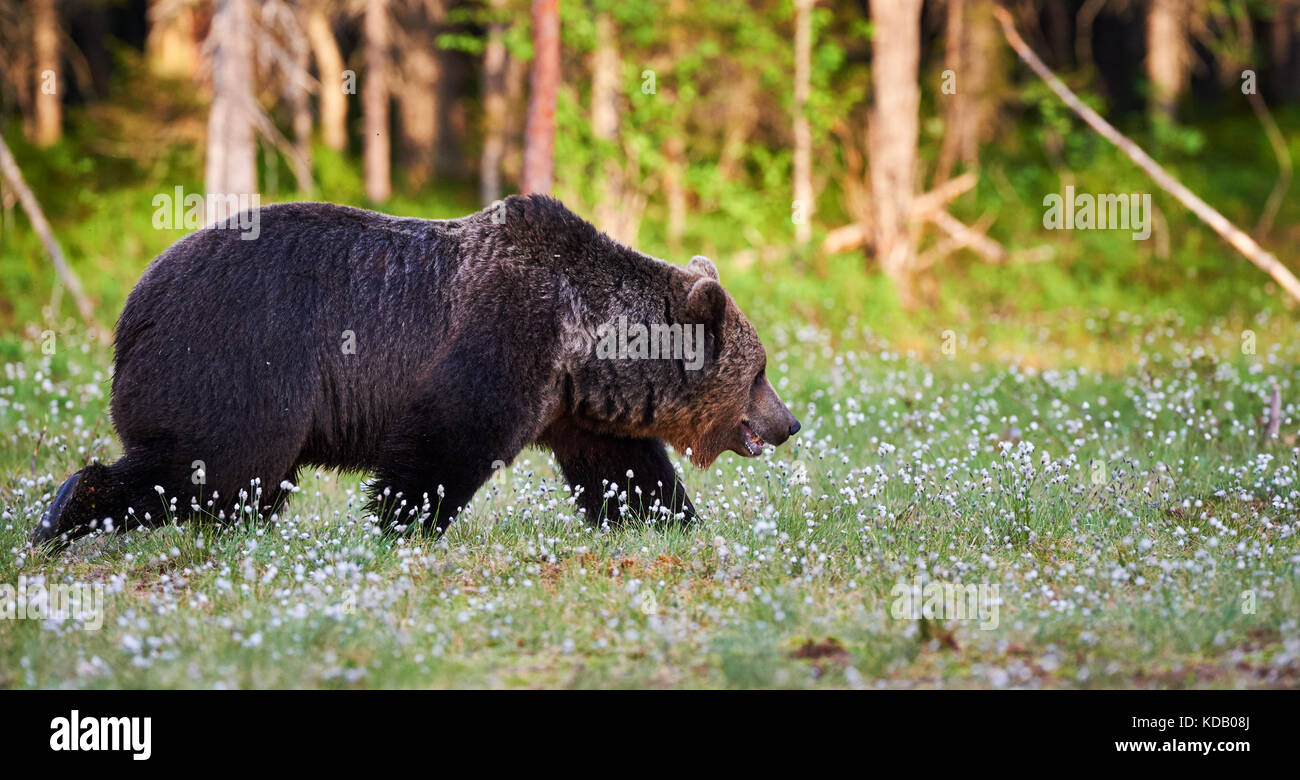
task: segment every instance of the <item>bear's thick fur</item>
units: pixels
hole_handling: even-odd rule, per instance
[[[216,517],[275,511],[303,466],[374,472],[370,509],[398,530],[420,520],[442,531],[488,477],[531,443],[550,447],[590,521],[620,520],[618,492],[633,509],[690,519],[695,511],[667,456],[664,440],[705,466],[726,449],[755,456],[764,443],[781,444],[799,425],[764,377],[765,352],[753,328],[720,285],[714,265],[702,256],[678,267],[619,245],[550,197],[513,197],[483,212],[448,221],[401,218],[322,202],[264,206],[256,240],[242,240],[239,230],[210,227],[182,239],[155,260],[132,291],[117,325],[111,411],[125,454],[112,465],[91,464],[65,482],[31,541],[71,540],[96,528],[128,528],[165,522],[171,510],[184,517],[196,509]],[[598,355],[601,340],[616,323],[702,325],[703,360]]]

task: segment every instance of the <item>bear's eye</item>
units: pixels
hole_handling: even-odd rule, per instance
[[[758,372],[753,381],[754,386],[761,384],[765,377],[765,367]]]

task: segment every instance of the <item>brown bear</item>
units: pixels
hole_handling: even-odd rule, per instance
[[[386,527],[401,530],[418,522],[442,532],[492,473],[532,443],[550,448],[590,522],[618,521],[626,511],[691,520],[695,511],[665,452],[665,440],[704,467],[728,449],[747,457],[783,442],[800,427],[765,377],[765,351],[753,327],[722,287],[712,262],[697,256],[682,268],[619,245],[549,196],[511,197],[479,213],[451,221],[402,218],[326,203],[276,204],[203,229],[177,242],[155,260],[132,291],[117,324],[111,410],[125,453],[112,465],[93,463],[67,479],[31,537],[32,543],[71,539],[97,529],[127,529],[194,515],[220,519],[267,516],[284,502],[302,466],[372,471],[369,508]],[[253,241],[238,229],[250,216],[261,224]]]

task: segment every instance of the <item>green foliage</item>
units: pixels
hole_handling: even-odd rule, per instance
[[[818,321],[841,322],[854,316],[894,317],[896,303],[863,253],[820,259],[791,246],[791,142],[793,5],[789,2],[681,4],[628,3],[599,0],[591,9],[612,14],[621,66],[618,141],[597,140],[591,130],[589,56],[597,46],[594,14],[564,14],[565,72],[557,109],[556,194],[588,217],[605,197],[604,172],[610,163],[620,166],[630,193],[645,200],[637,246],[676,261],[699,251],[714,257],[750,305],[780,313],[809,308]],[[935,266],[929,306],[906,319],[919,332],[961,313],[993,311],[1024,316],[1081,306],[1140,312],[1171,308],[1194,320],[1279,307],[1260,272],[1243,261],[1178,204],[1158,191],[1124,156],[1080,123],[1039,80],[1026,79],[1003,116],[996,140],[983,150],[979,186],[952,205],[955,214],[969,223],[991,217],[990,233],[1018,257],[1047,248],[1050,259],[991,266],[961,252]],[[123,75],[105,103],[70,109],[65,142],[49,150],[32,149],[12,123],[4,134],[108,325],[135,277],[156,253],[182,234],[151,229],[151,196],[180,185],[190,192],[200,189],[204,106],[191,90],[154,79],[128,49],[114,52]],[[812,92],[807,111],[814,135],[815,240],[852,219],[844,198],[851,148],[862,136],[869,81],[870,26],[857,7],[818,3],[813,14]],[[1122,129],[1155,153],[1162,164],[1233,221],[1249,227],[1261,209],[1277,165],[1250,109],[1233,93],[1233,112],[1203,108],[1176,124],[1161,116],[1131,118]],[[1044,231],[1044,197],[1068,184],[1080,192],[1150,192],[1160,215],[1152,240],[1140,242],[1119,231]],[[42,319],[41,307],[52,299],[53,275],[21,212],[11,212],[0,233],[0,328],[13,332]],[[530,57],[526,2],[511,0],[498,13],[485,3],[458,7],[440,46],[472,52],[480,45],[473,28],[495,19],[506,22],[507,45],[514,56]],[[454,216],[476,207],[472,185],[443,178],[419,193],[404,189],[401,165],[395,168],[398,195],[383,208],[408,214]],[[314,148],[315,198],[366,205],[356,151],[340,153]],[[669,235],[665,178],[673,143],[681,139],[688,210],[682,236]],[[934,87],[942,62],[922,62],[923,107],[922,160],[933,161],[944,130]],[[1286,259],[1284,227],[1300,222],[1300,199],[1287,198],[1277,219],[1278,235],[1264,239]],[[287,164],[274,155],[263,182],[293,182]],[[283,186],[265,193],[267,200],[299,197]],[[1295,110],[1277,112],[1283,129],[1296,125]],[[1099,111],[1106,105],[1086,87],[1080,94]],[[1289,133],[1293,157],[1300,158],[1300,135]],[[729,136],[739,126],[745,135],[739,144]],[[937,239],[932,232],[923,239],[923,250]],[[60,315],[73,312],[65,295]]]

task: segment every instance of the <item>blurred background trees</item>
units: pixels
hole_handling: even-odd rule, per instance
[[[1067,305],[1084,295],[1099,302],[1137,279],[1154,298],[1178,299],[1188,288],[1220,281],[1225,303],[1269,300],[1273,291],[1118,153],[1088,131],[1009,51],[992,14],[996,0],[718,0],[0,0],[0,129],[57,231],[66,233],[72,265],[87,263],[125,286],[166,237],[136,234],[147,226],[149,195],[180,185],[200,193],[260,193],[264,199],[319,198],[432,217],[463,214],[515,191],[549,191],[622,241],[679,261],[700,251],[748,274],[756,286],[782,278],[805,319],[825,318],[816,299],[827,282],[840,294],[909,308],[950,306],[974,289],[996,306],[1022,306],[1027,284],[1037,306]],[[1083,98],[1286,263],[1295,266],[1300,212],[1290,188],[1300,85],[1300,0],[1017,0],[1005,3],[1027,43]],[[1115,233],[1059,235],[1042,230],[1043,198],[1069,185],[1091,192],[1155,192],[1158,213],[1152,241],[1136,242]],[[12,193],[4,190],[0,259],[27,251]],[[7,298],[52,284],[25,254],[21,272],[0,270]],[[124,219],[107,244],[77,231],[109,207]]]

